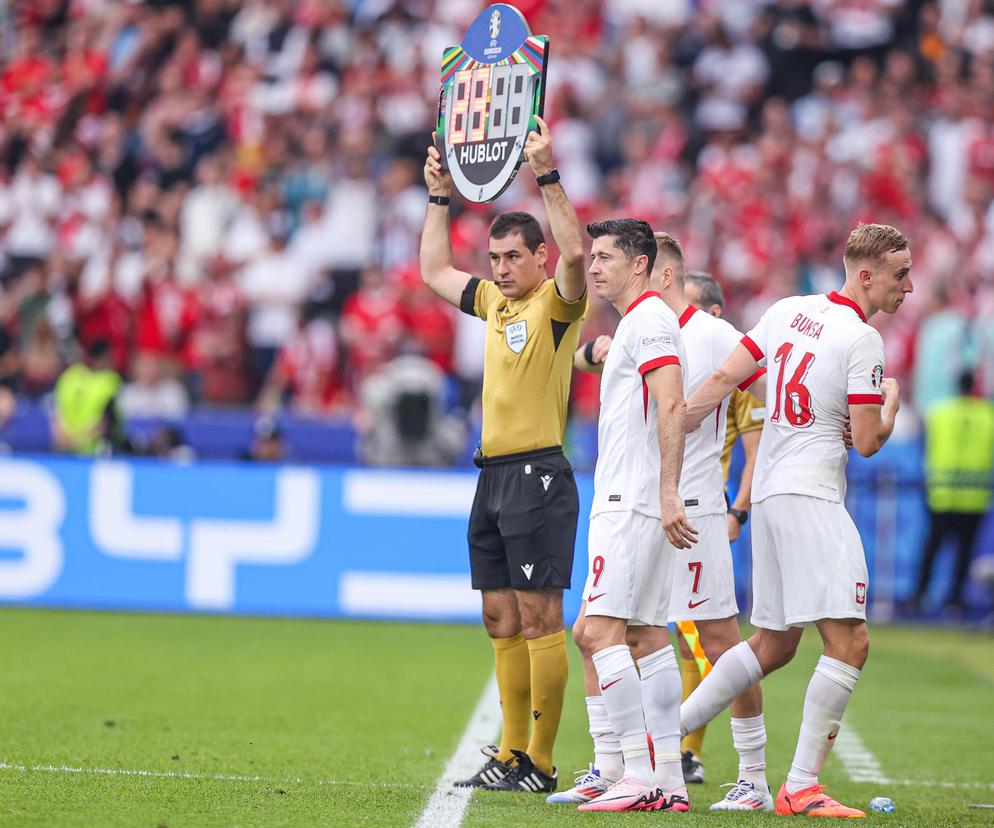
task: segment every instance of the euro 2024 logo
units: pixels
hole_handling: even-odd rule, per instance
[[[489,24],[489,34],[491,40],[496,40],[499,35],[501,26],[501,19],[500,10],[494,9],[490,15]]]
[[[881,386],[883,377],[883,366],[879,364],[871,370],[871,384],[873,388],[879,390]]]

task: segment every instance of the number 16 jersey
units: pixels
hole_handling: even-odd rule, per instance
[[[842,436],[851,404],[882,404],[880,385],[883,377],[884,353],[881,335],[867,323],[863,312],[855,302],[835,292],[825,295],[790,297],[773,304],[742,341],[753,357],[767,365],[767,414],[756,462],[752,494],[754,504],[777,494],[801,494],[838,502],[845,501],[847,455]]]

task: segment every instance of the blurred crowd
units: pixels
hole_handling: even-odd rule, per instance
[[[478,321],[454,313],[421,286],[416,258],[426,195],[419,174],[436,111],[441,50],[458,41],[483,4],[476,0],[34,0],[3,5],[0,36],[0,356],[0,420],[16,395],[44,397],[64,370],[96,347],[122,378],[121,415],[181,418],[191,404],[246,405],[311,415],[352,414],[375,406],[377,379],[398,359],[418,358],[427,386],[445,385],[445,406],[472,403],[482,370],[482,333]],[[990,0],[521,0],[532,31],[551,36],[546,110],[562,180],[583,221],[617,215],[639,216],[681,238],[690,267],[714,272],[726,292],[732,321],[746,328],[781,295],[837,288],[845,237],[859,219],[896,224],[912,239],[914,296],[896,317],[879,320],[888,352],[888,371],[903,381],[919,410],[954,393],[963,368],[975,369],[981,392],[994,397],[994,5]],[[453,248],[459,267],[485,276],[487,224],[496,211],[516,208],[542,215],[540,195],[526,172],[492,205],[453,205]],[[596,379],[580,378],[574,385],[574,414],[596,416]],[[590,336],[611,329],[612,316],[598,309],[587,324]]]

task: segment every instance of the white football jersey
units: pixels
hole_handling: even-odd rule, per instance
[[[699,428],[687,435],[679,490],[688,517],[726,513],[721,457],[726,435],[726,416],[730,397],[726,397],[715,411],[704,420]],[[743,336],[729,323],[691,306],[680,317],[680,332],[686,354],[684,365],[684,390],[687,398],[709,378],[733,352]],[[746,388],[755,380],[752,376],[743,384]]]
[[[633,302],[621,319],[603,368],[600,389],[600,412],[598,422],[598,456],[595,471],[591,516],[608,511],[634,511],[653,517],[660,517],[659,487],[660,459],[657,430],[658,412],[644,379],[646,373],[658,367],[685,364],[677,317],[655,291],[648,291]]]
[[[880,333],[868,324],[858,304],[834,292],[827,295],[789,297],[774,304],[742,341],[758,362],[765,360],[768,368],[766,401],[768,417],[764,425],[758,453],[752,491],[753,503],[778,494],[801,494],[841,502],[845,499],[847,452],[841,439],[850,404],[882,404],[881,386],[884,366],[884,350]]]

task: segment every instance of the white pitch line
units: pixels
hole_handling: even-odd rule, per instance
[[[852,782],[866,782],[884,784],[893,784],[892,780],[885,775],[877,758],[867,747],[855,730],[845,724],[839,731],[835,740],[834,753],[841,761]]]
[[[493,741],[498,731],[499,721],[499,694],[496,681],[496,676],[492,676],[483,692],[455,750],[448,763],[418,821],[414,828],[458,828],[462,821],[474,788],[453,788],[455,780],[472,775],[480,763],[479,747]]]
[[[174,771],[158,771],[142,769],[79,767],[63,765],[30,765],[0,762],[0,771],[6,771],[26,773],[33,772],[136,777],[158,779],[170,779],[224,781],[247,783],[263,783],[276,785],[289,784],[314,784],[321,785],[411,789],[421,789],[426,786],[410,783],[374,783],[366,781],[326,779],[308,780],[299,777],[291,779],[274,779],[257,775],[217,774]]]

